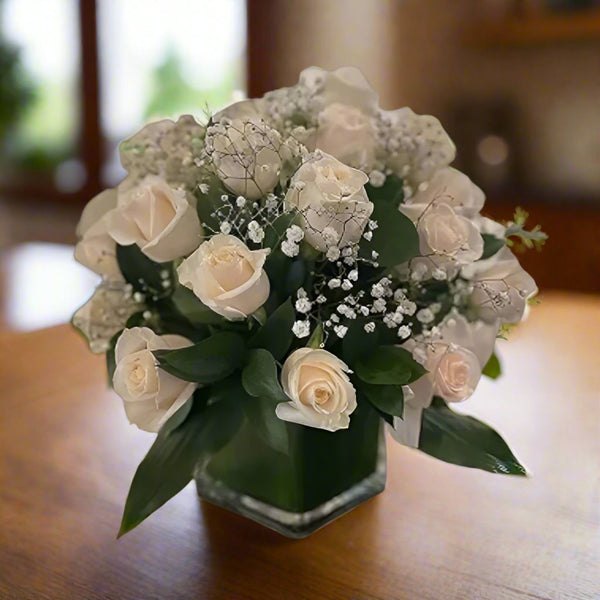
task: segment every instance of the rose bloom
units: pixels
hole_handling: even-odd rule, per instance
[[[473,394],[481,376],[481,371],[484,365],[480,365],[476,355],[469,349],[453,345],[434,344],[429,354],[426,364],[426,368],[434,373],[433,382],[433,394],[443,398],[448,402],[460,402],[465,400]]]
[[[245,99],[234,103],[224,108],[215,114],[213,118],[214,122],[219,122],[223,119],[236,120],[256,120],[265,119],[267,115],[266,112],[263,99],[257,98],[259,99]]]
[[[269,296],[270,288],[269,279],[263,268],[269,249],[251,250],[240,240],[232,235],[217,234],[203,244],[188,258],[182,262],[178,269],[179,280],[181,284],[193,290],[194,294],[210,309],[230,320],[244,319],[262,306]]]
[[[189,203],[186,193],[182,190],[172,188],[163,178],[156,176],[147,176],[139,184],[129,187],[127,180],[119,186],[117,207],[106,215],[108,233],[120,245],[137,244],[145,255],[157,262],[167,262],[187,255],[198,247],[203,232],[195,207]]]
[[[406,205],[419,205],[426,206],[432,203],[443,203],[449,206],[459,215],[471,218],[475,218],[484,206],[485,196],[482,190],[470,180],[468,176],[453,167],[447,167],[437,171],[423,190],[419,190],[416,194],[406,201]]]
[[[348,428],[351,414],[356,408],[356,392],[348,377],[349,368],[345,363],[328,351],[321,349],[302,348],[293,352],[284,363],[281,374],[281,385],[291,402],[277,404],[276,415],[282,420],[331,431]]]
[[[310,160],[302,164],[291,179],[290,187],[285,198],[285,204],[298,210],[301,216],[306,241],[317,250],[324,252],[332,245],[323,233],[326,228],[337,236],[337,241],[334,245],[342,247],[359,241],[363,233],[374,207],[364,188],[368,178],[365,173],[347,166],[333,157],[317,150]]]
[[[371,86],[361,71],[355,67],[342,67],[330,72],[318,67],[309,67],[301,72],[300,79],[301,84],[316,92],[318,100],[323,108],[336,103],[356,108],[364,114],[373,114],[378,108],[379,97],[377,93]]]
[[[523,269],[514,255],[509,248],[505,247],[488,259],[462,269],[462,274],[471,280],[473,288],[470,300],[472,305],[477,309],[479,317],[488,322],[493,322],[499,319],[503,323],[516,323],[523,319],[527,308],[527,301],[537,293],[537,286],[533,278]]]
[[[357,108],[342,104],[335,103],[326,107],[318,116],[318,125],[315,144],[317,148],[335,157],[346,164],[358,167],[369,168],[374,159],[375,141],[370,117],[366,115]]]
[[[162,349],[172,350],[191,346],[192,342],[180,335],[157,335],[147,327],[125,329],[117,341],[115,349],[116,368],[113,377],[113,387],[122,399],[128,420],[143,430],[157,433],[164,423],[188,400],[195,390],[195,384],[180,379],[159,368],[151,351]]]
[[[216,168],[217,176],[229,190],[250,200],[258,199],[272,191],[278,182],[282,164],[281,149],[281,135],[261,120],[246,118],[218,123],[213,127],[209,137],[212,144],[212,160]]]
[[[428,372],[415,382],[410,384],[412,394],[405,399],[403,419],[394,418],[393,437],[401,443],[414,447],[418,446],[423,409],[429,406],[434,396],[439,396],[447,402],[462,402],[472,395],[481,377],[482,370],[493,351],[498,330],[497,324],[489,324],[479,321],[472,323],[467,321],[462,315],[453,314],[443,322],[440,328],[440,339],[432,342],[411,339],[402,346],[413,352],[414,358],[421,361]]]
[[[303,71],[300,76],[300,83],[316,91],[317,128],[314,147],[328,153],[344,163],[354,167],[370,170],[375,156],[375,141],[373,118],[378,110],[379,98],[360,70],[352,67],[344,67],[331,72],[316,67],[312,67]]]
[[[108,233],[106,215],[117,206],[117,193],[115,189],[109,189],[102,192],[89,201],[82,213],[76,232],[79,240],[75,248],[74,256],[77,261],[94,272],[111,280],[123,280],[116,257],[116,243]]]
[[[483,251],[483,241],[477,227],[468,219],[457,214],[451,206],[441,202],[428,208],[417,221],[417,229],[420,241],[420,251],[423,256],[432,254],[451,259],[454,264],[466,264],[479,259]]]
[[[483,252],[483,241],[478,226],[472,217],[463,216],[463,211],[469,213],[479,205],[479,199],[467,195],[455,197],[445,192],[445,188],[440,188],[432,197],[426,196],[427,202],[412,202],[401,204],[398,209],[413,221],[419,235],[420,256],[411,261],[411,269],[420,268],[429,276],[434,268],[441,268],[454,275],[461,266],[470,264],[479,259]],[[464,208],[469,204],[470,208]]]

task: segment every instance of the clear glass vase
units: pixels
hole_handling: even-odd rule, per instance
[[[234,439],[195,474],[198,492],[201,498],[249,518],[292,538],[302,538],[347,512],[359,504],[384,490],[386,474],[385,438],[379,415],[367,405],[359,406],[351,416],[349,429],[331,432],[287,423],[290,442],[289,456],[278,452],[265,443],[246,422]]]

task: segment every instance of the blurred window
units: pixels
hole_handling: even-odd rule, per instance
[[[73,247],[61,244],[41,243],[27,243],[14,247],[3,256],[3,278],[4,306],[0,308],[8,328],[23,331],[28,331],[68,322],[75,310],[86,302],[99,278],[94,274],[73,260]]]
[[[118,162],[117,145],[123,139],[135,133],[145,122],[186,113],[201,117],[206,110],[213,111],[230,102],[235,92],[244,88],[245,76],[246,20],[244,0],[142,0],[103,0],[98,3],[101,92],[101,123],[108,146],[107,161],[104,177],[109,185],[124,175]]]
[[[0,44],[0,76],[11,82],[0,86],[0,151],[13,172],[34,172],[52,177],[59,188],[65,184],[70,192],[84,184],[85,173],[75,162],[79,129],[79,100],[78,93],[79,55],[78,6],[76,0],[0,0],[0,23],[3,40]],[[10,110],[6,124],[2,122],[3,109]],[[69,177],[61,179],[61,174],[70,173]]]

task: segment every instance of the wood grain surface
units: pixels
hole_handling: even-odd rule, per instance
[[[599,477],[600,441],[600,297],[555,294],[546,296],[527,321],[498,346],[506,374],[496,383],[484,381],[463,408],[496,426],[534,475],[528,479],[497,476],[442,463],[388,441],[388,484],[385,492],[307,539],[293,542],[227,511],[199,502],[192,485],[124,539],[115,540],[130,479],[154,437],[128,425],[119,398],[106,388],[103,359],[89,354],[82,340],[66,326],[25,334],[0,333],[0,597],[4,600],[55,599],[59,600],[246,599],[275,600],[299,599],[536,600],[600,599]]]

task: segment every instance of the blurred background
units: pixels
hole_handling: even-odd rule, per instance
[[[84,204],[101,189],[116,184],[125,175],[118,161],[117,145],[148,121],[188,113],[200,116],[207,107],[213,111],[239,97],[262,95],[266,90],[295,83],[301,70],[311,64],[331,69],[348,64],[360,67],[380,94],[382,107],[390,109],[406,105],[439,118],[458,146],[457,165],[487,192],[486,214],[496,218],[510,218],[517,205],[530,211],[531,225],[540,223],[551,236],[541,255],[532,250],[521,259],[543,289],[600,293],[600,0],[261,0],[0,0],[0,329],[29,330],[62,322],[90,296],[96,278],[72,260],[75,226]]]

